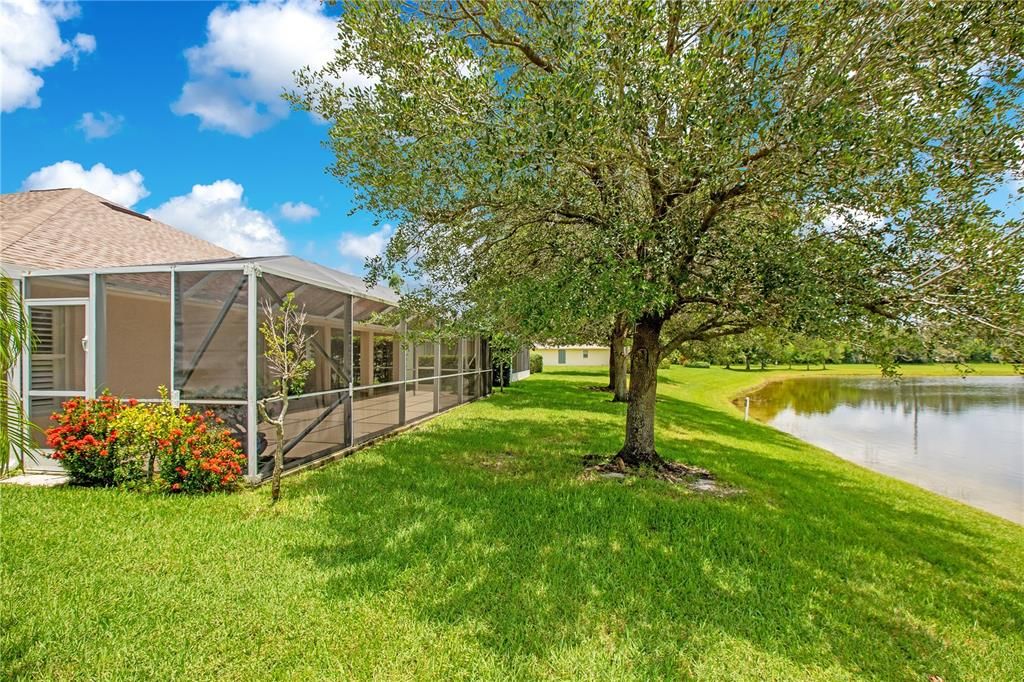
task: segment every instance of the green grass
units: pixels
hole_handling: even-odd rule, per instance
[[[663,372],[658,407],[659,449],[664,456],[709,468],[746,494],[723,499],[688,493],[658,481],[583,480],[579,462],[586,452],[611,453],[620,444],[624,407],[587,388],[606,381],[597,370],[546,372],[338,463],[286,480],[283,503],[270,510],[267,490],[203,498],[142,496],[110,490],[3,488],[0,677],[59,679],[432,679],[633,678],[770,679],[987,680],[1024,680],[1024,528],[838,459],[766,426],[744,422],[728,398],[765,378],[765,373],[675,368]]]

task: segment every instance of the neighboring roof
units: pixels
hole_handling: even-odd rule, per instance
[[[236,254],[197,237],[81,189],[53,189],[0,195],[0,263],[39,269],[59,269],[137,265],[169,260],[188,262],[212,259],[238,258]]]
[[[564,345],[560,346],[548,345],[539,345],[534,348],[540,350],[606,350],[610,347],[606,345]]]

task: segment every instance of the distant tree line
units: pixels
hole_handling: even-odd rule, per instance
[[[894,360],[900,364],[947,363],[963,364],[978,363],[1006,363],[1021,365],[1022,361],[1013,350],[993,341],[977,337],[965,339],[954,348],[946,344],[929,343],[925,338],[904,337],[881,358],[870,350],[860,347],[851,339],[819,337],[800,333],[781,333],[771,330],[757,330],[741,335],[691,344],[671,355],[669,359],[674,364],[704,362],[729,368],[736,367],[747,369],[782,365],[786,366],[823,367],[829,364],[884,364]]]

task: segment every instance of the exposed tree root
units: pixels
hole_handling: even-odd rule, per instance
[[[621,457],[617,455],[611,458],[596,454],[589,454],[583,457],[584,472],[605,478],[624,479],[629,477],[642,478],[652,478],[665,481],[672,484],[685,486],[692,491],[722,495],[729,495],[741,492],[741,490],[721,485],[710,471],[702,468],[657,458],[636,466],[631,466]]]

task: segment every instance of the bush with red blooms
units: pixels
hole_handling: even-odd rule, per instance
[[[159,486],[171,492],[210,492],[229,489],[237,485],[241,477],[245,461],[240,442],[231,437],[229,430],[222,426],[223,421],[210,410],[190,414],[186,407],[184,412],[178,414],[177,422],[157,444],[157,456],[159,464]]]
[[[105,486],[125,484],[140,477],[141,473],[118,457],[118,430],[112,425],[125,407],[134,406],[136,401],[121,402],[117,397],[105,393],[97,399],[73,398],[63,403],[61,412],[52,414],[50,419],[57,424],[46,431],[47,442],[53,449],[51,457],[61,462],[72,482],[77,484]]]
[[[141,487],[148,485],[170,492],[210,492],[234,488],[240,480],[245,460],[240,444],[212,411],[193,413],[187,405],[173,407],[162,389],[163,401],[155,404],[142,404],[135,400],[123,401],[107,394],[93,400],[76,398],[63,403],[63,411],[51,416],[56,425],[46,431],[48,442],[54,450],[50,457],[61,461],[73,482],[86,485]]]

